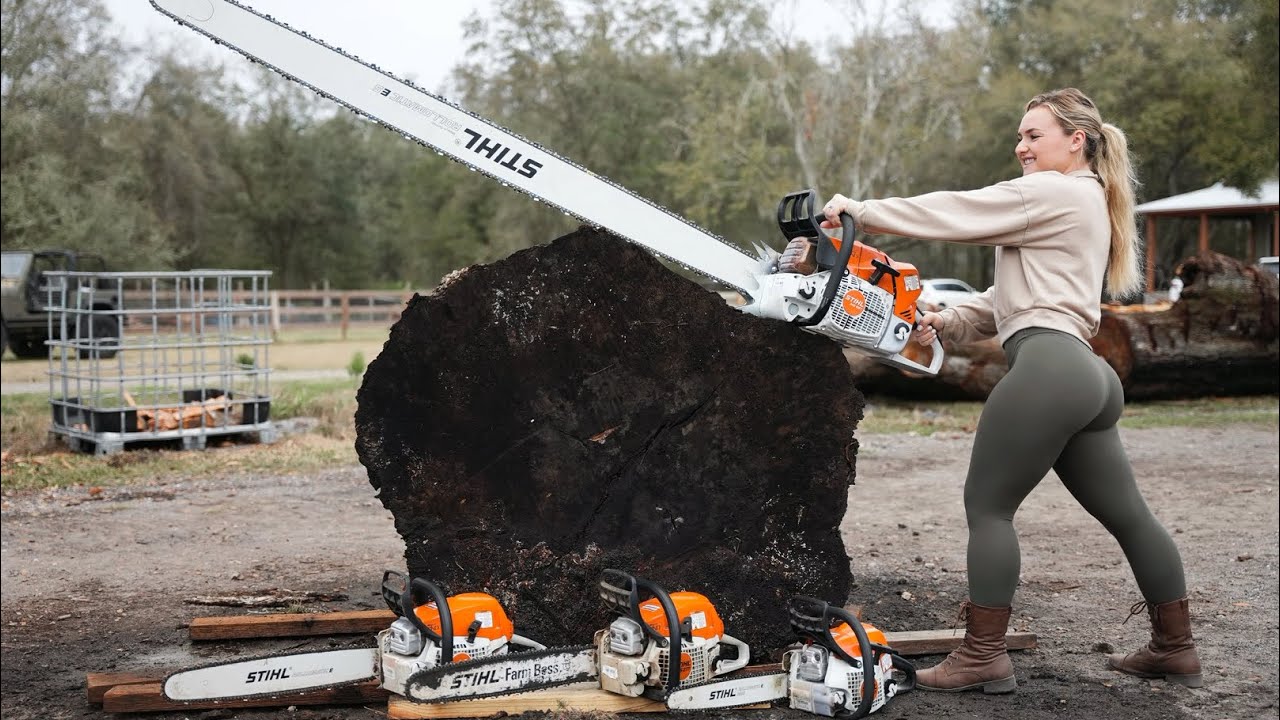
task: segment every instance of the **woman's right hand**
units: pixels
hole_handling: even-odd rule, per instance
[[[940,339],[945,323],[940,313],[924,312],[917,320],[913,336],[917,343],[924,346],[931,346],[935,339]]]

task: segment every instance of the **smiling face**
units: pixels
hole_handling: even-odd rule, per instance
[[[1047,106],[1039,105],[1027,111],[1020,124],[1015,154],[1022,168],[1024,176],[1035,172],[1054,171],[1065,173],[1088,167],[1083,152],[1085,137],[1084,131],[1066,132],[1057,118]]]

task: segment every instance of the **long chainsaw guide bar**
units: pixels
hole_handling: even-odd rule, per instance
[[[370,64],[232,0],[151,0],[153,6],[165,15],[300,84],[502,183],[582,220],[607,229],[670,260],[751,296],[758,289],[755,275],[761,260],[661,207],[593,173],[520,136]]]

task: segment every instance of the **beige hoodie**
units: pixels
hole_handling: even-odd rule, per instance
[[[944,339],[962,344],[996,336],[1002,344],[1021,328],[1040,327],[1064,331],[1086,341],[1097,333],[1100,320],[1100,304],[1110,244],[1110,227],[1104,192],[1096,175],[1086,169],[1065,174],[1046,170],[973,191],[931,193],[911,198],[892,198],[851,203],[850,214],[865,231],[925,239],[996,246],[994,285],[971,301],[942,311]]]

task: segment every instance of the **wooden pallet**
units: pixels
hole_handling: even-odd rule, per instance
[[[136,673],[89,673],[86,677],[87,700],[107,712],[143,712],[307,705],[354,705],[386,702],[389,718],[457,718],[488,717],[499,711],[514,712],[568,709],[607,712],[664,712],[666,705],[643,698],[629,698],[608,693],[593,687],[569,686],[495,698],[434,704],[417,703],[388,693],[375,680],[345,687],[290,694],[283,697],[265,697],[228,701],[176,702],[163,697],[162,684],[166,672]],[[188,627],[191,640],[228,640],[372,633],[385,629],[397,616],[388,610],[299,614],[285,613],[277,614],[195,618]],[[964,635],[963,629],[921,631],[885,632],[888,644],[904,656],[945,654],[958,647]],[[1010,632],[1005,636],[1009,650],[1031,649],[1037,646],[1037,635],[1027,632]],[[750,707],[768,708],[769,704]]]

